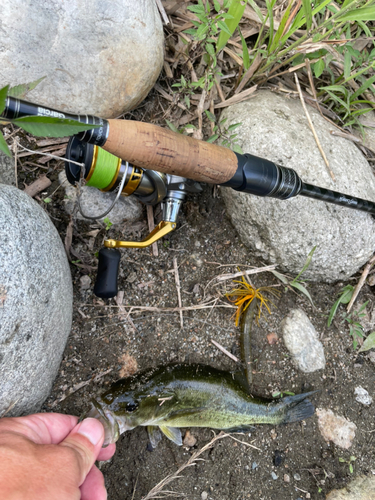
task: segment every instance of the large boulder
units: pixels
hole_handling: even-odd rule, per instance
[[[0,184],[15,185],[16,183],[15,171],[14,160],[1,151],[0,152]]]
[[[60,0],[2,0],[0,22],[0,87],[9,84],[13,86],[33,82],[43,77],[47,77],[26,96],[28,100],[67,112],[97,115],[103,117],[115,117],[134,107],[142,101],[154,84],[162,68],[164,44],[162,23],[154,0],[125,0],[114,2],[107,0],[72,0],[64,2]]]
[[[63,245],[55,228],[42,208],[25,193],[11,186],[0,185],[0,378],[0,415],[20,415],[37,411],[49,394],[60,364],[72,321],[72,287],[70,271]]]
[[[223,188],[221,192],[225,201],[228,213],[242,240],[258,256],[295,275],[300,271],[313,247],[317,247],[310,266],[303,276],[312,280],[329,282],[350,277],[372,256],[375,248],[375,220],[366,213],[300,196],[284,201],[271,198],[262,198]],[[302,107],[298,100],[287,99],[269,91],[261,91],[254,99],[227,108],[221,116],[228,119],[225,126],[235,123],[243,123],[237,130],[240,145],[244,151],[294,169],[305,182],[362,198],[375,201],[375,179],[369,164],[353,143],[330,133],[333,127],[313,109],[308,108],[318,136],[336,178],[335,182],[331,179],[314,139]]]

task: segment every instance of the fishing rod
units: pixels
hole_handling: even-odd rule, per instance
[[[238,154],[227,148],[195,139],[155,125],[129,120],[104,119],[94,116],[65,113],[11,97],[7,97],[2,117],[12,119],[27,116],[48,116],[71,119],[98,127],[79,133],[70,140],[67,150],[66,172],[69,182],[73,185],[81,179],[81,168],[68,161],[73,160],[84,164],[84,176],[87,184],[105,191],[118,190],[118,194],[128,195],[133,194],[148,205],[163,201],[163,220],[143,242],[123,242],[115,240],[105,240],[104,247],[99,253],[98,275],[94,293],[101,297],[114,297],[117,293],[117,277],[120,255],[116,248],[148,246],[175,228],[180,205],[188,192],[200,192],[198,182],[216,184],[254,195],[285,200],[299,195],[375,214],[375,203],[349,195],[303,182],[294,170],[250,154]]]

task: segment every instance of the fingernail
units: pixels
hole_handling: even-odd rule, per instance
[[[96,446],[104,437],[104,429],[101,423],[96,419],[92,418],[84,419],[77,429],[77,433],[85,436],[92,444]]]

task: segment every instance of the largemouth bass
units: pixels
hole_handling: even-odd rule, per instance
[[[181,427],[205,427],[228,430],[248,428],[254,424],[277,424],[294,422],[303,420],[313,415],[314,408],[310,401],[306,399],[312,392],[283,398],[279,400],[267,400],[250,396],[232,374],[209,366],[176,364],[148,370],[116,382],[96,400],[91,400],[92,408],[85,416],[100,419],[105,429],[105,439],[104,446],[116,442],[121,434],[138,426],[147,426],[152,447],[155,448],[161,437],[158,428],[177,445],[182,445]]]

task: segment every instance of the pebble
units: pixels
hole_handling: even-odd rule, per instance
[[[183,445],[188,447],[192,447],[196,445],[197,439],[187,430],[184,437],[183,441]]]
[[[81,291],[83,291],[89,289],[91,285],[91,278],[87,275],[83,275],[80,279],[80,287]]]
[[[274,472],[272,472],[271,475],[273,480],[277,480],[278,478],[277,474]]]
[[[315,411],[317,413],[319,429],[323,437],[327,442],[331,441],[341,448],[346,449],[350,448],[355,437],[356,425],[343,417],[335,415],[332,411],[319,408]]]
[[[279,450],[275,450],[273,459],[273,463],[275,466],[279,466],[282,465],[285,459],[285,457],[284,452],[283,452]]]
[[[325,368],[326,361],[323,346],[319,339],[319,335],[303,310],[299,309],[292,309],[280,324],[285,345],[292,357],[292,361],[298,369],[305,373],[314,372]]]
[[[301,476],[297,473],[296,472],[293,476],[296,481],[300,481],[301,480]]]
[[[284,474],[284,482],[289,483],[290,481],[290,476],[288,474]]]
[[[372,404],[373,398],[369,395],[368,391],[363,388],[359,386],[355,388],[356,401],[362,404],[368,406]]]
[[[201,499],[203,500],[207,500],[208,496],[208,493],[205,491],[204,490],[201,494]]]
[[[255,470],[258,466],[259,465],[255,462],[253,462],[252,465],[252,470]]]

